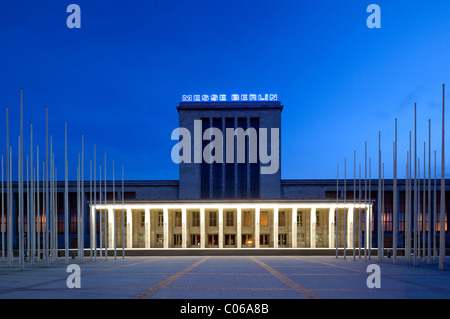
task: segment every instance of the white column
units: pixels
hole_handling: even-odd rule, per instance
[[[145,236],[145,248],[150,248],[150,212],[149,208],[145,208],[144,226]]]
[[[237,209],[237,239],[236,237],[237,248],[242,248],[242,229],[241,225],[242,215],[242,211],[240,207],[238,208]]]
[[[205,248],[205,241],[206,243],[205,234],[205,210],[202,206],[202,208],[200,208],[200,246],[201,248]]]
[[[91,246],[92,248],[96,247],[96,211],[92,205],[91,210],[91,233],[90,237],[91,241]]]
[[[128,248],[132,248],[132,210],[129,208],[127,208],[126,211],[126,228],[127,232],[126,241],[126,247]]]
[[[168,208],[163,208],[163,220],[164,230],[163,228],[164,236],[164,248],[169,248],[169,223]]]
[[[311,208],[310,221],[310,248],[316,248],[316,208],[314,207]]]
[[[328,240],[329,248],[335,248],[335,236],[334,225],[335,213],[336,207],[330,207],[329,212],[329,217],[328,236]]]
[[[353,248],[353,235],[354,237],[353,228],[353,221],[354,207],[352,206],[348,208],[347,221],[347,248]]]
[[[260,208],[256,208],[255,211],[255,226],[254,237],[253,241],[255,245],[253,246],[256,248],[260,248],[260,212]]]
[[[115,235],[114,232],[115,222],[114,215],[114,211],[112,208],[108,208],[108,248],[114,248]]]
[[[275,208],[274,209],[274,228],[273,233],[274,239],[273,237],[274,242],[273,246],[274,248],[278,248],[278,207],[277,207]]]
[[[292,248],[297,248],[297,208],[293,208],[292,211]]]
[[[187,248],[187,225],[186,208],[182,208],[182,248]]]
[[[218,212],[219,222],[219,248],[223,248],[223,241],[224,237],[223,232],[223,208],[219,208],[219,214]]]

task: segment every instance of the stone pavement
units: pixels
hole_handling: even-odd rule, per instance
[[[446,299],[450,298],[450,264],[447,258],[445,271],[438,271],[438,261],[432,261],[431,266],[421,260],[416,268],[402,257],[398,257],[398,263],[394,265],[391,258],[378,263],[375,256],[365,262],[363,257],[354,261],[351,255],[347,259],[321,256],[188,256],[152,256],[144,257],[108,258],[108,261],[90,261],[88,256],[81,265],[81,288],[68,288],[66,282],[69,274],[62,258],[46,268],[43,261],[32,266],[27,263],[24,271],[20,271],[17,264],[9,269],[3,261],[0,265],[0,299],[378,299]],[[379,264],[381,272],[381,288],[368,288],[366,282],[369,275],[366,271],[369,264]],[[68,263],[79,263],[76,259],[70,259]]]

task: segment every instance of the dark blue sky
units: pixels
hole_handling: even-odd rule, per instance
[[[399,159],[399,176],[404,177],[409,130],[413,129],[413,103],[418,102],[418,155],[423,159],[423,142],[428,140],[428,119],[432,118],[432,150],[436,149],[440,162],[441,99],[443,83],[449,83],[450,1],[382,1],[375,0],[323,1],[82,1],[69,1],[19,1],[1,2],[0,8],[0,120],[4,129],[6,107],[10,106],[11,138],[15,164],[19,129],[19,91],[24,87],[25,152],[29,153],[29,124],[34,123],[35,141],[43,151],[45,134],[45,106],[49,107],[50,132],[53,136],[59,179],[63,179],[64,139],[64,122],[68,121],[70,178],[76,179],[75,167],[81,147],[81,134],[85,134],[85,177],[89,178],[89,160],[93,158],[93,144],[97,145],[97,165],[103,164],[103,153],[107,153],[109,178],[112,158],[116,164],[116,177],[120,177],[120,166],[125,165],[126,179],[178,179],[178,166],[171,161],[171,149],[177,142],[170,139],[171,132],[178,126],[177,105],[184,93],[277,93],[284,107],[282,115],[282,179],[335,178],[337,162],[342,166],[347,156],[347,177],[353,178],[353,151],[357,150],[357,162],[364,164],[364,142],[368,141],[368,154],[372,159],[372,177],[378,176],[378,130],[382,131],[383,158],[386,177],[392,177],[392,143],[394,136],[394,119],[398,117]],[[81,6],[81,29],[68,29],[66,8],[71,2]],[[373,2],[381,7],[381,29],[368,29],[366,7]],[[0,152],[5,154],[5,130],[1,129]]]

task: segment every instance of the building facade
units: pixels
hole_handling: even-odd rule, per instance
[[[382,205],[378,205],[378,180],[363,182],[361,187],[358,181],[347,181],[344,192],[344,180],[281,180],[281,113],[284,107],[277,101],[210,102],[182,102],[178,105],[179,125],[186,134],[179,141],[178,157],[183,160],[179,165],[179,180],[141,181],[125,181],[122,188],[121,181],[102,181],[101,189],[98,181],[94,183],[84,181],[84,194],[78,193],[80,183],[69,182],[69,248],[77,248],[81,238],[84,248],[170,249],[213,248],[233,249],[248,248],[307,248],[364,247],[376,247],[379,227],[377,221],[381,213],[382,243],[386,249],[393,246],[393,180],[384,180],[382,195]],[[420,186],[418,228],[424,235],[422,244],[429,246],[439,242],[440,225],[434,214],[440,215],[440,183],[434,188],[434,182],[430,188],[425,184]],[[57,233],[56,240],[50,244],[56,249],[64,249],[64,183],[55,181],[48,229]],[[399,180],[397,196],[398,209],[397,240],[399,248],[405,247],[405,222],[408,209],[414,206],[413,198],[408,198],[408,188],[405,180]],[[44,200],[41,183],[40,193],[33,191],[38,237],[43,248]],[[12,216],[13,248],[18,249],[18,201],[17,184],[13,183]],[[450,181],[446,182],[446,213],[450,205]],[[29,198],[25,188],[24,211],[27,212]],[[436,193],[437,201],[428,201],[428,190],[432,196]],[[29,231],[25,214],[25,237]],[[8,208],[5,196],[4,217]],[[428,231],[432,237],[428,242]],[[446,235],[446,244],[450,238]],[[445,227],[447,231],[447,214]]]

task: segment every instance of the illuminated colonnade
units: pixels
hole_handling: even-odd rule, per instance
[[[91,205],[91,247],[97,247],[97,235],[103,234],[107,228],[108,249],[114,248],[114,241],[117,248],[122,248],[122,238],[126,248],[323,248],[336,248],[336,218],[338,223],[338,247],[343,247],[346,239],[346,248],[353,248],[354,239],[358,247],[359,239],[358,235],[360,224],[363,232],[367,225],[368,216],[373,206],[361,204],[292,202],[226,203],[154,202],[156,203],[142,203]],[[365,231],[362,246],[366,246],[370,233]],[[98,225],[99,214],[102,214],[102,225]]]

